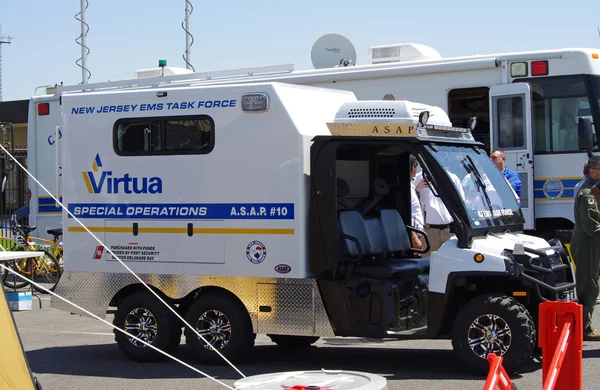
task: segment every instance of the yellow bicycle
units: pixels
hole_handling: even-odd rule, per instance
[[[13,233],[13,237],[0,237],[3,248],[9,250],[36,251],[45,253],[41,257],[17,259],[5,262],[5,266],[9,267],[19,275],[34,281],[49,290],[54,291],[62,273],[62,270],[58,260],[47,247],[48,245],[38,245],[29,234],[37,228],[34,226],[15,225],[10,226]],[[30,283],[27,280],[5,270],[2,276],[2,281],[5,286],[15,290],[26,286]],[[45,291],[34,285],[34,289],[39,292]],[[60,252],[62,256],[62,247]]]
[[[48,249],[52,254],[58,261],[62,269],[63,251],[63,247],[62,243],[60,239],[63,234],[62,228],[48,229],[47,233],[53,236],[53,239],[47,239],[31,236],[29,237],[32,241],[37,243],[41,242],[44,249]]]

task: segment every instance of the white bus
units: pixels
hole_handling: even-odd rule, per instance
[[[589,154],[579,148],[577,133],[579,118],[591,120],[594,141],[592,153],[598,151],[595,123],[600,120],[600,49],[568,49],[522,52],[443,58],[433,49],[422,45],[402,44],[398,51],[415,53],[406,61],[401,57],[382,58],[375,48],[370,51],[373,64],[300,71],[294,71],[292,65],[232,70],[210,73],[191,73],[185,69],[161,68],[138,71],[135,79],[95,84],[60,87],[54,93],[32,98],[29,126],[30,168],[60,195],[60,163],[55,157],[55,150],[59,147],[55,140],[61,138],[55,127],[60,124],[58,110],[51,105],[49,115],[40,116],[40,103],[59,100],[62,91],[119,89],[131,86],[145,88],[151,86],[166,87],[204,84],[245,83],[275,81],[347,90],[353,91],[359,100],[393,98],[398,100],[411,99],[440,107],[447,112],[454,126],[465,126],[469,117],[476,116],[479,120],[473,136],[483,143],[488,154],[494,147],[506,151],[508,168],[518,171],[522,181],[521,204],[526,220],[525,228],[542,237],[555,237],[557,230],[571,230],[574,222],[573,209],[574,186],[583,178],[582,167]],[[48,197],[32,187],[31,220],[43,229],[60,225],[59,210]]]

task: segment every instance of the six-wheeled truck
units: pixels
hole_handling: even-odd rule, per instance
[[[358,101],[352,92],[274,83],[209,87],[163,87],[63,94],[61,112],[63,128],[63,200],[69,212],[64,211],[64,274],[55,292],[103,317],[109,307],[117,308],[113,324],[169,353],[181,343],[182,334],[197,356],[207,362],[221,362],[221,358],[187,327],[118,261],[125,263],[225,357],[236,361],[253,345],[257,333],[265,334],[282,347],[309,346],[321,337],[362,337],[386,339],[448,338],[466,368],[487,373],[489,352],[503,356],[506,370],[516,370],[529,359],[536,344],[537,305],[544,300],[575,300],[573,267],[561,243],[522,234],[524,216],[509,184],[472,137],[471,128],[454,128],[441,108],[407,101]],[[429,246],[426,234],[411,226],[409,155],[415,155],[435,195],[440,197],[453,217],[453,237],[425,258]],[[162,355],[117,331],[115,338],[122,351],[133,360],[154,360]],[[426,248],[413,249],[409,238],[412,231],[422,235]],[[53,306],[71,312],[73,307],[53,299]],[[72,217],[77,217],[104,245],[100,244]]]

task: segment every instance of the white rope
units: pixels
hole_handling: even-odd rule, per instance
[[[166,356],[202,375],[230,389],[235,390],[234,388],[199,370],[152,345],[121,329],[107,321],[99,317],[74,303],[66,299],[25,277],[0,262],[0,267],[21,278],[50,294],[64,301],[89,315],[103,322],[124,334],[148,346]]]
[[[245,375],[226,358],[195,329],[185,321],[186,320],[169,305],[151,288],[137,275],[118,257],[99,239],[82,223],[49,191],[15,158],[7,151],[0,142],[0,148],[8,155],[45,191],[80,225],[101,245],[105,247],[108,252],[116,259],[141,283],[169,309],[188,327],[223,359],[243,377],[245,378]]]

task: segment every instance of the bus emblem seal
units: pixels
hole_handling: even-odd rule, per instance
[[[266,247],[262,242],[258,241],[253,241],[248,244],[246,251],[246,255],[249,261],[255,264],[259,264],[263,262],[266,256]]]
[[[543,192],[546,197],[550,199],[556,199],[561,197],[564,191],[564,186],[562,182],[558,179],[556,177],[552,177],[545,181],[543,188]]]

